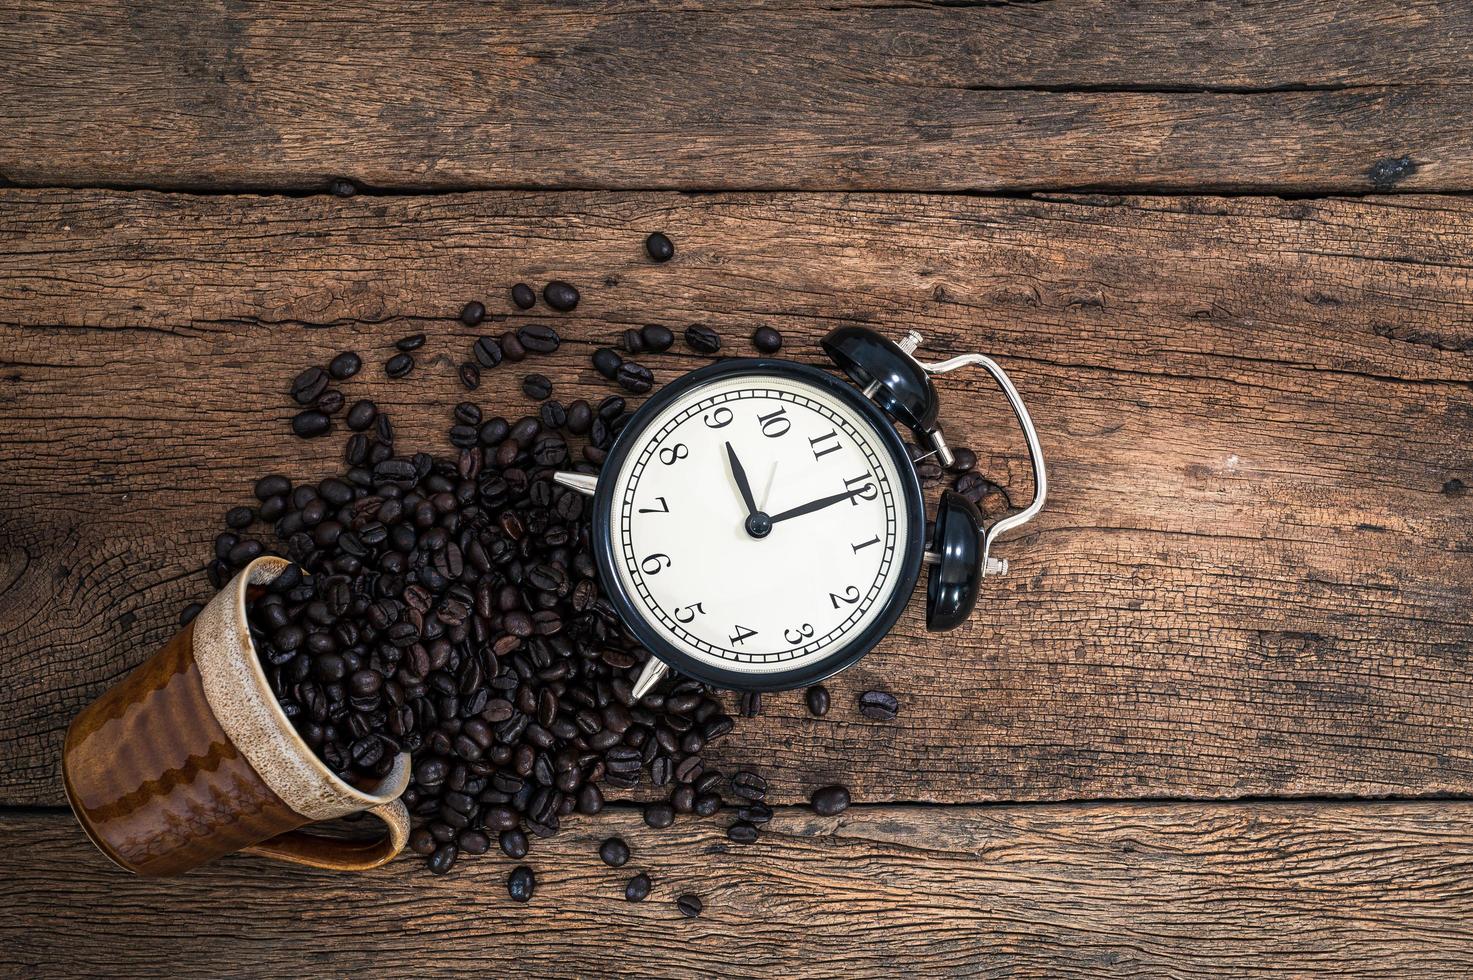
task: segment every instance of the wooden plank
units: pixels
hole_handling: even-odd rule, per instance
[[[1472,9],[1456,0],[1416,0],[1391,6],[1369,0],[1120,4],[1110,0],[967,4],[835,4],[827,0],[537,4],[490,7],[468,0],[357,0],[344,4],[213,1],[180,7],[109,0],[80,6],[54,0],[4,0],[0,13],[0,177],[19,184],[321,190],[338,175],[388,189],[560,188],[897,190],[1186,189],[1314,192],[1399,189],[1454,191],[1473,188]]]
[[[468,860],[441,880],[406,859],[369,876],[334,875],[234,857],[174,880],[124,876],[88,846],[77,827],[61,814],[0,815],[8,846],[0,851],[0,967],[13,975],[143,977],[418,975],[455,976],[871,976],[928,975],[1075,977],[1322,975],[1369,977],[1466,977],[1473,943],[1471,806],[1466,803],[1296,804],[1098,805],[916,808],[861,807],[827,820],[795,809],[779,813],[766,836],[750,847],[727,843],[719,820],[683,822],[667,832],[650,831],[628,811],[581,819],[530,854],[538,891],[526,906],[513,905],[504,892],[511,861],[499,855]],[[630,843],[634,858],[624,869],[608,869],[596,857],[597,842],[616,832]],[[655,888],[642,905],[623,901],[623,883],[638,870],[650,874]],[[703,898],[702,916],[683,920],[672,903],[686,892]]]
[[[367,352],[371,367],[347,392],[372,395],[393,413],[404,445],[441,445],[450,407],[462,395],[452,376],[474,333],[452,319],[467,298],[486,299],[503,328],[546,314],[510,315],[506,284],[561,276],[585,287],[577,313],[556,320],[569,342],[538,364],[565,398],[605,394],[586,356],[631,323],[711,323],[736,351],[757,322],[782,328],[790,355],[819,364],[816,337],[839,321],[922,330],[938,356],[981,347],[1002,359],[1029,400],[1051,460],[1053,495],[1041,520],[998,550],[1014,571],[992,583],[969,625],[944,637],[925,634],[916,602],[888,642],[834,684],[836,710],[825,720],[807,718],[798,695],[769,697],[763,718],[741,723],[725,758],[763,761],[779,800],[805,799],[809,787],[843,779],[868,801],[1473,792],[1470,566],[1473,457],[1470,201],[1410,196],[1326,201],[1164,198],[1012,200],[876,195],[487,194],[409,198],[229,198],[11,190],[0,196],[0,646],[7,683],[0,686],[0,798],[13,803],[60,803],[56,758],[68,717],[168,636],[178,608],[207,590],[200,569],[222,514],[266,471],[325,476],[338,441],[305,444],[287,436],[289,377],[349,345]],[[1028,487],[1012,425],[996,393],[979,377],[948,375],[941,384],[952,442],[977,446],[987,470],[1022,497]],[[419,329],[432,334],[413,382],[389,383],[379,370],[389,340]],[[517,369],[502,367],[478,393],[488,410],[525,412]],[[858,718],[853,699],[874,686],[895,690],[906,706],[892,725]],[[657,227],[676,238],[678,258],[660,267],[642,257],[642,235]],[[662,379],[700,362],[687,352],[649,360]]]

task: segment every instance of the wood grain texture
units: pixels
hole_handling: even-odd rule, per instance
[[[0,628],[1,800],[59,804],[56,758],[67,719],[170,634],[178,608],[208,590],[200,570],[223,515],[263,472],[327,476],[342,438],[307,444],[288,436],[286,385],[298,369],[351,345],[370,365],[346,390],[390,409],[406,446],[439,446],[459,389],[452,375],[475,333],[452,319],[466,299],[486,299],[501,329],[549,314],[508,314],[507,284],[562,276],[585,288],[578,311],[555,319],[568,343],[537,364],[565,399],[608,392],[587,363],[591,348],[642,322],[713,324],[737,353],[757,322],[782,328],[790,357],[820,363],[814,340],[840,321],[922,330],[934,355],[980,348],[999,357],[1029,401],[1051,463],[1053,495],[1041,519],[998,549],[1014,570],[989,584],[972,622],[950,635],[925,634],[916,602],[881,648],[833,683],[836,708],[826,720],[806,717],[798,694],[768,697],[763,718],[741,722],[724,758],[768,761],[776,799],[790,801],[838,778],[867,800],[979,800],[1472,792],[1472,565],[1473,406],[1470,201],[1411,196],[1311,202],[1251,199],[1099,198],[1000,200],[883,195],[492,194],[343,200],[0,191]],[[943,417],[955,445],[975,445],[986,470],[1024,499],[1028,474],[1002,398],[978,375],[943,379]],[[410,381],[390,383],[380,369],[391,339],[421,329],[432,336]],[[514,416],[531,408],[517,389],[522,370],[503,365],[477,393],[487,409]],[[891,688],[905,703],[895,724],[857,717],[858,691]],[[661,267],[642,257],[641,239],[654,227],[674,236],[679,256]],[[649,359],[660,379],[703,362],[687,351]]]
[[[513,905],[504,884],[513,862],[499,855],[467,860],[441,880],[406,859],[371,875],[347,877],[234,857],[177,879],[138,879],[112,869],[62,814],[0,815],[7,845],[0,853],[0,970],[19,976],[450,976],[817,976],[892,977],[920,969],[928,976],[1079,977],[1324,975],[1391,978],[1465,976],[1473,957],[1473,840],[1470,804],[1276,804],[855,808],[835,819],[787,809],[755,846],[730,845],[718,819],[652,832],[627,811],[580,819],[528,856],[539,884],[529,905]],[[634,855],[625,869],[608,869],[597,859],[597,843],[612,833],[625,837]],[[650,874],[655,887],[642,905],[623,901],[623,883],[638,870]],[[701,918],[681,919],[673,900],[688,892],[704,899]]]
[[[900,190],[1163,189],[1246,191],[1468,190],[1473,184],[1473,9],[1457,0],[1414,0],[1392,6],[1370,0],[1121,4],[1110,0],[1054,0],[1048,3],[836,3],[826,0],[536,4],[491,7],[468,0],[356,0],[343,4],[217,0],[191,5],[4,0],[0,16],[0,177],[20,184],[322,190],[338,175],[385,189],[547,188]]]

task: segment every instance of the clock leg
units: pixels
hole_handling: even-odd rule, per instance
[[[632,696],[636,702],[650,691],[669,671],[669,667],[662,661],[652,655],[644,666],[643,670],[633,687]]]

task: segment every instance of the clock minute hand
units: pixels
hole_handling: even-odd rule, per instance
[[[833,495],[818,499],[772,516],[769,521],[774,524],[788,519],[806,515],[826,508],[830,506],[850,499],[863,493],[868,489],[868,485],[857,490],[838,493]]]
[[[748,478],[744,469],[736,454],[732,444],[728,441],[725,446],[731,471],[746,507],[748,516],[755,514],[758,510]]]

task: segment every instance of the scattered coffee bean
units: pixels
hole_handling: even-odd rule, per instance
[[[846,810],[850,804],[850,794],[846,787],[839,785],[831,785],[816,790],[811,794],[810,801],[813,811],[822,816],[834,816]]]
[[[767,791],[767,782],[763,777],[750,771],[743,770],[735,773],[731,776],[729,784],[733,794],[745,800],[754,801],[760,801],[764,799]]]
[[[728,828],[727,835],[729,839],[736,843],[749,844],[756,842],[760,835],[758,828],[752,824],[744,821],[737,821]]]
[[[664,233],[657,232],[649,234],[644,242],[647,253],[654,261],[663,263],[672,258],[675,252],[673,243]]]
[[[329,186],[330,193],[336,197],[347,198],[354,196],[357,192],[357,186],[351,181],[343,178],[333,179]]]
[[[241,530],[249,527],[255,521],[255,512],[249,507],[241,506],[230,509],[225,516],[225,524],[232,529]]]
[[[433,853],[427,862],[427,866],[431,873],[438,875],[443,875],[449,872],[458,858],[459,850],[455,844],[446,842],[440,845]]]
[[[402,352],[410,352],[421,348],[425,343],[427,339],[425,333],[416,333],[418,334],[409,335],[395,341],[395,347]]]
[[[687,328],[684,335],[686,343],[691,349],[704,354],[714,354],[720,350],[720,338],[716,331],[708,327],[697,324]]]
[[[644,353],[645,347],[642,332],[634,327],[624,330],[621,339],[621,344],[625,353],[630,354]]]
[[[592,426],[593,412],[587,400],[577,399],[567,407],[566,426],[569,432],[575,435],[586,435]]]
[[[498,840],[500,848],[505,855],[514,859],[520,859],[526,856],[529,850],[528,839],[525,833],[518,829],[501,830]]]
[[[543,290],[543,300],[555,310],[566,312],[573,310],[578,304],[580,297],[578,290],[570,284],[561,280],[554,280],[547,283]]]
[[[554,328],[546,325],[535,324],[522,327],[516,333],[517,339],[527,351],[539,353],[552,353],[560,347],[560,336]]]
[[[460,321],[467,326],[475,326],[481,323],[485,316],[485,308],[483,304],[477,301],[470,301],[463,306],[459,316]]]
[[[770,355],[778,352],[782,346],[783,338],[779,331],[769,326],[760,326],[752,334],[751,341],[754,347],[758,352]]]
[[[553,386],[551,380],[544,375],[534,373],[526,375],[523,379],[522,384],[523,393],[529,398],[535,401],[543,401],[551,396]]]
[[[328,415],[322,412],[308,409],[301,412],[294,416],[291,422],[291,427],[295,435],[304,438],[312,438],[327,434],[331,428],[331,421]]]
[[[291,385],[290,392],[294,400],[301,405],[311,405],[326,388],[329,382],[329,377],[321,368],[313,366],[304,370],[296,376]]]
[[[674,344],[674,334],[669,328],[660,325],[653,324],[644,326],[640,333],[643,348],[648,352],[659,353],[667,350]]]
[[[806,695],[806,701],[809,712],[816,717],[822,717],[827,714],[830,706],[830,694],[822,684],[808,688]]]
[[[377,406],[372,400],[363,399],[354,403],[350,408],[346,417],[346,422],[349,429],[353,431],[364,431],[374,424],[377,417]]]
[[[189,625],[203,609],[203,604],[198,602],[193,602],[185,606],[181,613],[179,619],[179,626]]]
[[[535,291],[527,284],[518,282],[511,289],[511,297],[515,306],[522,310],[530,309],[535,305],[536,299]]]
[[[458,376],[463,386],[470,391],[474,391],[478,389],[481,383],[481,372],[479,366],[472,361],[462,362],[458,370]]]
[[[859,706],[861,714],[871,719],[888,721],[893,719],[897,716],[899,709],[899,702],[895,697],[887,692],[879,691],[866,691],[859,697]]]
[[[597,373],[610,380],[614,380],[623,361],[621,355],[611,348],[603,347],[595,350],[592,356],[592,363]]]
[[[500,344],[494,337],[482,336],[477,339],[473,345],[472,352],[477,362],[484,368],[494,368],[502,362],[503,352]]]
[[[948,467],[949,471],[956,474],[962,474],[975,470],[978,460],[974,451],[964,446],[953,451],[954,459],[952,465]]]
[[[652,388],[654,381],[653,373],[647,368],[633,361],[625,361],[618,368],[615,379],[620,386],[634,394],[644,394]]]
[[[737,819],[758,825],[767,823],[772,819],[773,811],[765,803],[749,803],[737,808]]]
[[[524,903],[530,901],[535,889],[535,877],[531,868],[525,865],[519,865],[509,874],[507,883],[508,893],[513,901]]]
[[[650,877],[644,873],[639,873],[632,877],[625,886],[625,899],[630,902],[640,902],[645,900],[649,895],[652,883]]]
[[[355,351],[344,351],[335,356],[328,366],[328,373],[333,379],[341,381],[352,377],[360,371],[362,366],[361,357]]]
[[[703,909],[703,903],[699,897],[687,894],[679,897],[676,903],[678,909],[682,915],[688,918],[698,917]]]
[[[751,718],[761,715],[762,697],[760,692],[744,692],[741,696],[741,716]]]
[[[341,391],[329,388],[320,395],[316,403],[317,410],[332,416],[342,409],[345,399]]]
[[[599,849],[599,854],[602,861],[607,865],[615,868],[623,866],[628,860],[630,856],[630,849],[623,840],[617,837],[611,837],[602,842]]]
[[[674,823],[675,815],[674,809],[667,803],[651,803],[646,806],[643,813],[644,822],[652,828],[661,829],[669,827]]]
[[[499,344],[505,359],[514,363],[524,360],[527,354],[527,350],[520,341],[516,333],[506,331],[499,339]]]
[[[396,379],[405,377],[412,371],[415,365],[414,357],[407,353],[400,353],[389,359],[385,365],[385,372],[388,377]]]

